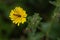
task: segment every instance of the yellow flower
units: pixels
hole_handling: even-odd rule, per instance
[[[27,15],[25,10],[22,9],[24,8],[18,7],[14,8],[16,9],[11,10],[10,15],[9,16],[13,23],[18,24],[18,27],[21,22],[22,24],[27,21],[26,20]]]

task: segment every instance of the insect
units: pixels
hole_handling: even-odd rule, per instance
[[[18,17],[21,17],[21,15],[16,14],[12,14]]]

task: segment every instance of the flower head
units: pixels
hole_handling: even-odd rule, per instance
[[[9,16],[13,23],[18,24],[18,27],[21,22],[22,24],[27,21],[26,20],[27,15],[25,10],[22,9],[24,8],[18,7],[14,8],[16,9],[11,10],[10,15]]]

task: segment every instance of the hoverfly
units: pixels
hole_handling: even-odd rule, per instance
[[[18,17],[21,17],[21,15],[16,14],[12,14]]]

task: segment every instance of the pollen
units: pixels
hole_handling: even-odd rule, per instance
[[[25,21],[26,23],[26,19],[27,15],[25,10],[22,9],[24,8],[18,7],[14,8],[16,9],[11,10],[10,14],[9,15],[10,18],[13,23],[18,25],[18,26],[22,23],[23,25]]]

